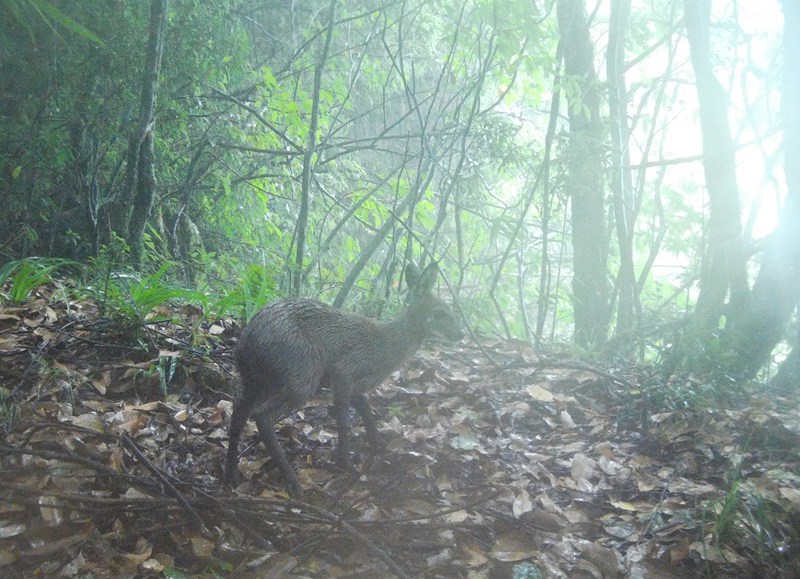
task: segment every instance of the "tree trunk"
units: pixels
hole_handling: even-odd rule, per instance
[[[559,0],[557,17],[560,35],[564,46],[565,74],[576,77],[583,95],[568,94],[570,146],[568,164],[569,174],[565,186],[572,199],[572,228],[574,259],[573,292],[576,342],[582,347],[597,347],[603,343],[607,335],[609,291],[607,277],[607,245],[603,182],[603,155],[599,84],[594,70],[592,45],[583,0]]]
[[[152,0],[147,54],[142,86],[139,119],[136,130],[130,137],[127,159],[127,167],[125,187],[119,202],[130,205],[125,210],[120,233],[126,239],[131,249],[131,258],[134,263],[139,263],[142,257],[144,231],[152,210],[156,182],[153,127],[154,129],[158,83],[168,12],[169,0]]]
[[[291,287],[292,293],[299,293],[304,283],[304,261],[306,234],[310,206],[311,188],[311,176],[316,157],[319,109],[322,75],[330,47],[335,19],[335,9],[337,0],[331,0],[329,11],[329,21],[324,46],[315,70],[311,116],[309,126],[307,143],[303,158],[303,165],[301,185],[301,203],[298,215],[295,261]]]
[[[710,2],[706,0],[684,0],[684,11],[692,64],[695,73],[702,136],[704,172],[709,199],[709,215],[707,245],[702,259],[700,285],[695,315],[695,329],[701,333],[717,331],[727,294],[730,289],[730,304],[733,311],[742,306],[748,292],[746,272],[742,249],[742,231],[735,162],[735,152],[727,115],[728,110],[726,92],[713,73],[708,38],[709,30]]]
[[[800,3],[792,0],[784,2],[783,74],[781,111],[784,142],[784,165],[787,187],[787,194],[777,229],[770,239],[744,315],[733,318],[730,327],[735,362],[733,372],[745,378],[752,378],[768,360],[773,348],[784,336],[789,319],[800,298],[800,181],[800,71],[795,60],[800,51]],[[800,370],[800,331],[792,339],[792,350],[771,383],[775,386],[797,389]]]
[[[618,301],[615,334],[624,334],[633,330],[636,310],[636,279],[633,256],[634,204],[630,157],[628,145],[630,131],[628,126],[627,109],[627,90],[624,73],[625,65],[625,46],[626,30],[630,13],[630,0],[612,0],[610,18],[607,64],[607,71],[609,90],[609,123],[611,131],[611,187],[614,203],[615,226],[620,255],[620,266],[616,282]]]

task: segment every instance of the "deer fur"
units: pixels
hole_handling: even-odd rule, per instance
[[[410,290],[406,306],[393,321],[381,321],[341,311],[317,301],[300,298],[284,299],[266,306],[253,318],[243,331],[237,353],[237,361],[242,383],[241,393],[233,408],[229,433],[229,445],[225,468],[225,484],[235,486],[238,472],[238,448],[243,428],[251,414],[255,419],[260,436],[286,482],[291,496],[302,497],[302,489],[275,435],[275,422],[303,405],[325,384],[332,392],[338,433],[337,462],[342,468],[351,469],[349,442],[350,435],[348,419],[349,406],[353,406],[363,421],[372,449],[380,448],[380,437],[364,392],[376,387],[418,349],[424,339],[434,333],[457,341],[462,335],[457,321],[448,305],[431,293],[439,272],[437,264],[431,264],[422,272],[411,262],[404,272]]]

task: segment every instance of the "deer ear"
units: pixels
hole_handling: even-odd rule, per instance
[[[430,292],[433,288],[436,282],[439,272],[438,264],[434,262],[428,265],[420,275],[418,283],[418,291],[426,293]]]
[[[405,269],[405,277],[408,287],[414,289],[419,282],[421,276],[421,272],[415,262],[411,261],[407,265]]]

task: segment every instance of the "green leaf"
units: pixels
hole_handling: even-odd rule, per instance
[[[162,572],[164,577],[170,579],[189,579],[189,575],[184,571],[180,569],[172,567],[165,567]]]
[[[54,21],[75,33],[103,47],[105,43],[99,37],[64,13],[51,3],[41,0],[28,0],[33,7],[40,15],[47,25],[53,28],[46,16],[48,16]]]

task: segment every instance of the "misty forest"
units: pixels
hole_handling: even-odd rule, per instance
[[[390,577],[539,578],[800,577],[800,64],[800,1],[773,0],[0,0],[0,575],[7,577]]]

